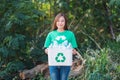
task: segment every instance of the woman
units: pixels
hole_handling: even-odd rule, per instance
[[[77,48],[77,45],[75,37],[73,32],[69,30],[68,31],[67,22],[66,16],[62,13],[60,13],[55,17],[52,28],[54,30],[50,32],[49,33],[46,38],[46,40],[44,46],[46,48],[45,51],[46,55],[48,53],[48,49],[46,49],[53,45],[54,45],[53,49],[55,46],[61,46],[62,44],[62,47],[72,47],[73,51],[73,54],[76,54],[76,52],[75,48]],[[54,80],[68,80],[68,78],[71,66],[50,66],[49,64],[50,75],[51,79]]]

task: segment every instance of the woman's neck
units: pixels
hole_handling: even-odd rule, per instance
[[[63,32],[65,30],[63,29],[57,29],[58,32]]]

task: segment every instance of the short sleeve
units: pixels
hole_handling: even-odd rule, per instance
[[[71,43],[73,48],[77,48],[78,47],[75,36],[73,32],[72,31],[71,37],[72,35],[71,39]]]
[[[46,38],[44,45],[45,48],[48,48],[51,42],[51,38],[50,33],[49,33]]]

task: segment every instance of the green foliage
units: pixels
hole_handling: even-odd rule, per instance
[[[86,67],[87,67],[85,72],[86,76],[86,78],[84,79],[89,80],[109,80],[113,79],[109,77],[112,75],[110,75],[109,68],[110,63],[108,62],[109,60],[108,55],[108,51],[106,49],[102,49],[101,51],[96,50],[96,51],[88,49],[86,52],[85,56],[87,60]]]
[[[44,12],[37,9],[36,10],[36,5],[30,0],[25,1],[23,0],[19,1],[13,0],[12,1],[8,0],[1,0],[0,3],[0,40],[1,44],[0,42],[0,79],[2,79],[9,80],[13,78],[15,79],[15,75],[16,77],[21,69],[22,70],[26,68],[29,68],[27,69],[34,67],[34,65],[38,62],[36,61],[40,61],[42,59],[38,60],[43,56],[43,52],[44,53],[42,49],[43,45],[43,43],[41,44],[36,44],[41,42],[38,42],[43,40],[41,37],[39,41],[38,39],[40,38],[37,38],[39,33],[39,30],[42,29],[43,21],[42,17],[46,15],[45,14]],[[31,43],[33,40],[35,43],[35,48]],[[34,51],[33,50],[29,50],[32,48],[31,47],[33,47]],[[37,56],[36,54],[37,51]]]
[[[113,61],[117,63],[120,63],[120,58],[119,60],[120,56],[120,48],[119,50],[120,46],[119,35],[118,36],[116,39],[116,41],[108,41],[107,45],[108,43],[109,45],[108,46],[110,49],[110,54],[111,52],[110,56],[112,60]]]
[[[0,79],[7,79],[5,80],[9,79],[8,80],[13,78],[16,74],[16,72],[19,73],[17,72],[23,69],[24,69],[25,66],[24,65],[21,61],[11,61],[13,62],[9,62],[6,67],[5,70],[1,71],[0,74]]]
[[[6,71],[10,73],[15,72],[19,70],[25,69],[23,68],[25,67],[23,63],[19,61],[12,61],[14,62],[9,62],[6,67]]]
[[[39,74],[36,76],[37,77],[31,80],[48,80],[50,79],[45,79],[42,74]]]

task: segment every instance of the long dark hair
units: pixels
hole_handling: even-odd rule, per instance
[[[57,14],[55,18],[52,26],[52,30],[57,30],[57,28],[56,23],[61,16],[63,16],[65,20],[65,23],[64,30],[68,30],[67,21],[67,19],[64,13],[60,13],[58,14]]]

